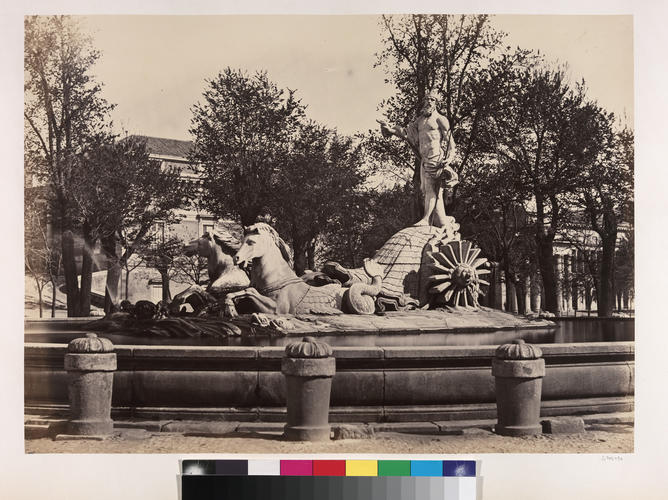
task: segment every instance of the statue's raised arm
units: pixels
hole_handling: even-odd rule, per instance
[[[406,128],[397,125],[391,126],[384,120],[376,120],[380,125],[382,135],[387,138],[393,135],[405,140],[408,140],[407,132]]]

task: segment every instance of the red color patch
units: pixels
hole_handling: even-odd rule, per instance
[[[313,476],[346,476],[346,464],[345,460],[313,460]]]

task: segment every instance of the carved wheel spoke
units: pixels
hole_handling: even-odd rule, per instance
[[[476,247],[469,241],[454,241],[442,241],[433,245],[430,255],[432,273],[429,277],[429,293],[435,296],[434,302],[444,304],[453,307],[479,307],[478,296],[482,294],[481,285],[489,285],[488,281],[481,279],[480,275],[488,274],[487,259],[479,257],[480,249]]]

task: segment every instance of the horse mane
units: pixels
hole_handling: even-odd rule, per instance
[[[203,234],[203,237],[211,236],[214,243],[218,245],[226,255],[233,256],[237,252],[239,248],[239,244],[232,236],[228,235],[224,237],[216,233],[207,233],[209,232]]]
[[[245,228],[244,229],[244,235],[251,234],[259,234],[264,233],[269,235],[272,239],[274,243],[279,249],[285,261],[292,267],[292,261],[290,249],[286,242],[279,236],[275,229],[266,223],[259,222]]]

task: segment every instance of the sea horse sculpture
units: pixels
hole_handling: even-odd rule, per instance
[[[234,263],[243,268],[250,267],[251,287],[241,291],[228,294],[225,300],[226,314],[236,316],[236,304],[242,300],[256,312],[284,314],[328,314],[345,312],[361,314],[373,314],[375,310],[375,298],[381,287],[380,269],[369,259],[365,268],[370,277],[369,283],[358,283],[348,288],[333,284],[315,287],[308,284],[292,270],[289,248],[272,227],[265,223],[257,223],[246,228],[241,246],[234,257]]]
[[[205,232],[202,236],[189,242],[184,248],[184,254],[188,256],[196,255],[207,259],[207,267],[209,282],[205,290],[202,286],[194,285],[176,295],[169,305],[170,313],[177,314],[185,304],[190,304],[196,314],[208,312],[212,308],[216,308],[219,302],[227,293],[239,291],[247,287],[250,282],[245,272],[234,264],[233,257],[238,248],[238,242],[228,238],[224,238],[218,235]]]

